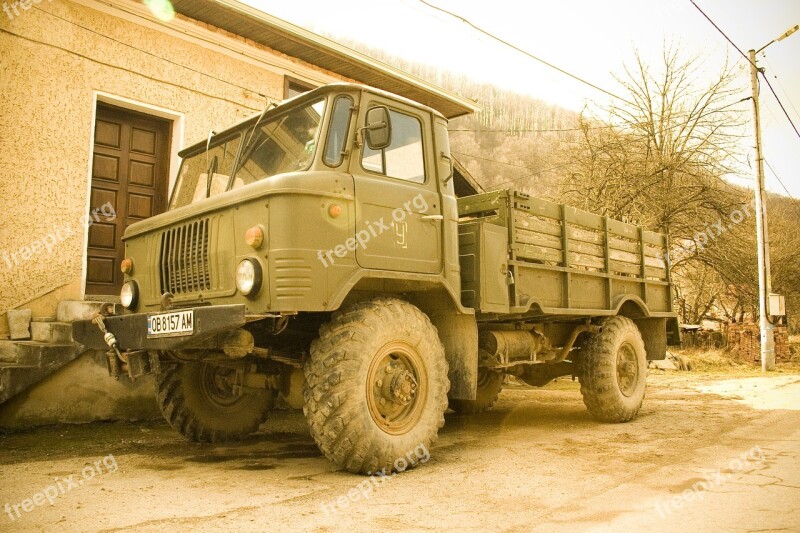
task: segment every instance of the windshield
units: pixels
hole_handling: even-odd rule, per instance
[[[250,126],[213,143],[209,149],[184,159],[181,166],[169,209],[181,207],[278,174],[308,169],[314,157],[320,124],[324,112],[325,100],[319,100],[291,110],[274,118],[259,124],[255,130]]]

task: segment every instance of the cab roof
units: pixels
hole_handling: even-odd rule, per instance
[[[437,116],[445,118],[440,112],[427,106],[403,97],[378,89],[359,84],[342,82],[324,85],[307,92],[281,102],[276,106],[264,112],[255,113],[247,117],[219,132],[214,132],[211,140],[222,137],[253,125],[263,113],[263,120],[269,120],[272,116],[281,114],[286,108],[314,100],[332,93],[346,93],[365,92],[382,96],[413,106]],[[179,152],[179,156],[183,158],[196,152],[201,152],[207,146],[208,140],[203,140],[187,147]]]

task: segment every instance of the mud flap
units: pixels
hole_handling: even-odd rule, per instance
[[[667,340],[667,318],[640,318],[634,320],[640,332],[644,342],[647,360],[662,360],[666,358]]]
[[[450,382],[449,398],[463,400],[475,400],[477,392],[478,350],[478,334],[477,323],[474,315],[447,313],[441,314],[429,314],[430,319],[438,331],[439,337],[444,346],[446,358],[449,369],[448,375]]]

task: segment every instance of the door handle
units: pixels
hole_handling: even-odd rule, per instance
[[[435,214],[433,215],[425,215],[421,217],[421,220],[432,221],[440,221],[444,219],[444,216],[440,214]]]

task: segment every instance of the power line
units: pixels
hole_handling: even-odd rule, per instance
[[[616,129],[621,130],[625,125],[617,125],[593,126],[586,128],[541,129],[519,130],[491,130],[469,129],[450,129],[449,132],[495,133],[511,134],[520,133],[536,133],[559,132],[571,132],[588,130],[609,129]],[[666,127],[663,131],[669,131],[673,129],[683,127],[709,115],[720,112],[728,108],[751,99],[752,97],[748,96],[720,107],[701,114],[695,118]],[[636,124],[635,126],[642,126],[648,122]]]
[[[525,169],[528,170],[534,170],[533,168],[515,164],[491,159],[473,155],[461,152],[452,151],[452,153],[468,157],[479,160],[500,164],[512,167]]]
[[[763,78],[766,82],[768,87],[772,93],[784,114],[797,135],[800,139],[800,132],[794,123],[780,99],[771,84],[769,80],[764,73],[765,72],[760,72]]]
[[[48,11],[42,9],[38,7],[34,6],[34,8],[53,17],[61,20],[91,33],[102,37],[119,44],[178,67],[182,68],[209,78],[255,94],[265,99],[268,99],[267,95],[241,85],[219,78],[208,73],[171,60],[158,55],[136,47],[132,45],[86,27]]]
[[[712,25],[737,51],[750,64],[754,67],[764,80],[781,108],[798,137],[800,139],[800,133],[791,118],[763,70],[760,68],[726,35],[720,27],[716,25],[710,17],[696,4],[694,0],[689,0],[692,4]]]
[[[792,200],[792,204],[795,209],[795,213],[800,217],[800,208],[798,205],[798,201],[791,194],[786,186],[769,162],[764,158],[763,160],[772,173],[781,185],[789,198]]]
[[[492,186],[496,188],[506,184],[511,183],[543,174],[543,173],[548,172],[567,166],[571,164],[571,162],[560,164],[552,167],[535,172],[531,174],[505,181],[498,184]],[[492,190],[497,190],[495,189],[489,189]]]
[[[709,16],[696,4],[694,0],[689,0],[692,4],[708,21],[738,52],[747,62],[756,66],[744,52],[739,48]]]
[[[773,77],[784,94],[782,95],[788,100],[789,104],[794,111],[796,116],[800,118],[800,114],[791,99],[791,98],[785,88],[780,81],[776,73],[773,72]],[[767,64],[771,70],[774,70],[766,57],[764,53],[764,58]]]
[[[575,132],[584,130],[584,128],[563,128],[559,129],[521,129],[515,130],[511,129],[497,130],[473,129],[450,129],[449,132],[461,132],[484,133],[501,133],[505,134],[530,133]],[[591,130],[600,129],[604,129],[615,128],[611,125],[604,126],[594,126],[586,128]]]
[[[526,56],[592,88],[605,94],[629,104],[636,106],[633,102],[598,86],[549,62],[534,55],[474,24],[464,17],[434,5],[424,0],[418,0],[423,4],[435,10],[439,11],[459,20],[468,25],[477,31],[498,42],[517,51]]]
[[[449,129],[448,132],[461,132],[484,133],[500,133],[505,134],[528,133],[540,133],[563,132],[568,132],[581,131],[581,128],[568,128],[566,129],[530,129],[512,130],[508,129],[504,130],[493,130],[471,129]]]

